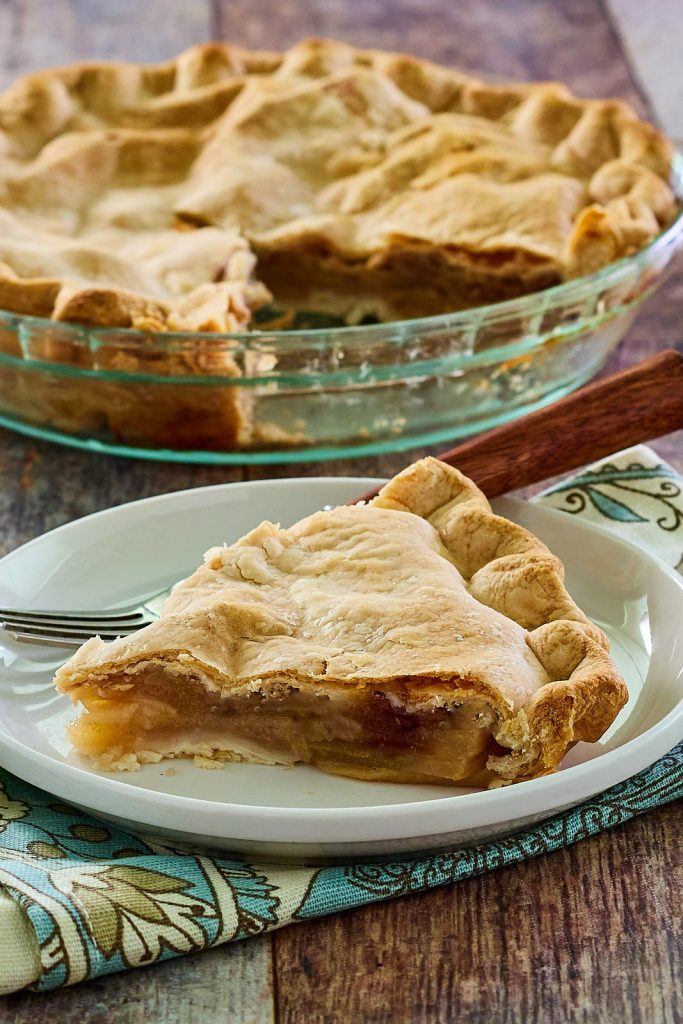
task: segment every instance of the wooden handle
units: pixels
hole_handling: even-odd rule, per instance
[[[465,442],[437,456],[473,479],[489,498],[533,484],[573,469],[622,449],[683,428],[683,356],[673,350],[667,350],[632,367],[592,383],[548,406]],[[374,491],[355,500],[366,500],[378,492]]]

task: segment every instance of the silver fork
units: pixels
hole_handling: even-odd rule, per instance
[[[172,588],[168,588],[133,604],[110,609],[80,611],[76,610],[22,609],[0,608],[0,629],[11,636],[15,642],[60,647],[78,647],[91,637],[97,635],[107,641],[136,632],[155,621],[160,616],[163,605]]]

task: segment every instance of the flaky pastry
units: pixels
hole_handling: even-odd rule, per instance
[[[667,141],[623,102],[579,99],[560,83],[494,85],[414,57],[310,39],[283,53],[265,53],[219,43],[195,47],[163,65],[81,64],[28,75],[0,96],[0,308],[62,320],[118,327],[230,332],[248,327],[251,311],[272,292],[279,301],[354,318],[360,311],[388,319],[444,312],[517,296],[596,269],[647,244],[673,217],[676,205],[668,180],[672,149]]]
[[[83,706],[69,733],[76,748],[104,769],[133,769],[142,764],[178,756],[285,764],[304,761],[332,773],[370,780],[493,786],[552,773],[574,742],[598,740],[625,702],[628,692],[609,656],[607,638],[577,607],[564,588],[562,565],[538,539],[521,527],[493,513],[483,493],[463,475],[435,459],[423,459],[393,479],[371,503],[318,512],[286,530],[266,521],[230,547],[210,549],[202,566],[173,592],[160,619],[137,634],[108,643],[92,638],[56,673],[56,687]]]

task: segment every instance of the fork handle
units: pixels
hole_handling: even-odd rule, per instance
[[[488,497],[492,498],[566,472],[622,449],[683,428],[683,356],[674,350],[666,350],[631,367],[590,384],[550,405],[476,437],[438,455],[439,459],[455,467],[475,481]],[[377,494],[376,490],[354,500],[365,500]]]

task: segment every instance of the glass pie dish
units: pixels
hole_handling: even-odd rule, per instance
[[[683,213],[647,247],[590,275],[519,298],[454,313],[398,322],[253,331],[239,334],[159,333],[84,326],[0,312],[0,424],[26,434],[98,452],[175,461],[234,464],[291,462],[398,451],[420,445],[437,444],[492,427],[563,396],[594,375],[623,336],[644,300],[655,290],[683,241]],[[683,158],[676,156],[673,169],[674,190],[683,194]],[[298,322],[316,322],[315,314],[301,314]]]

